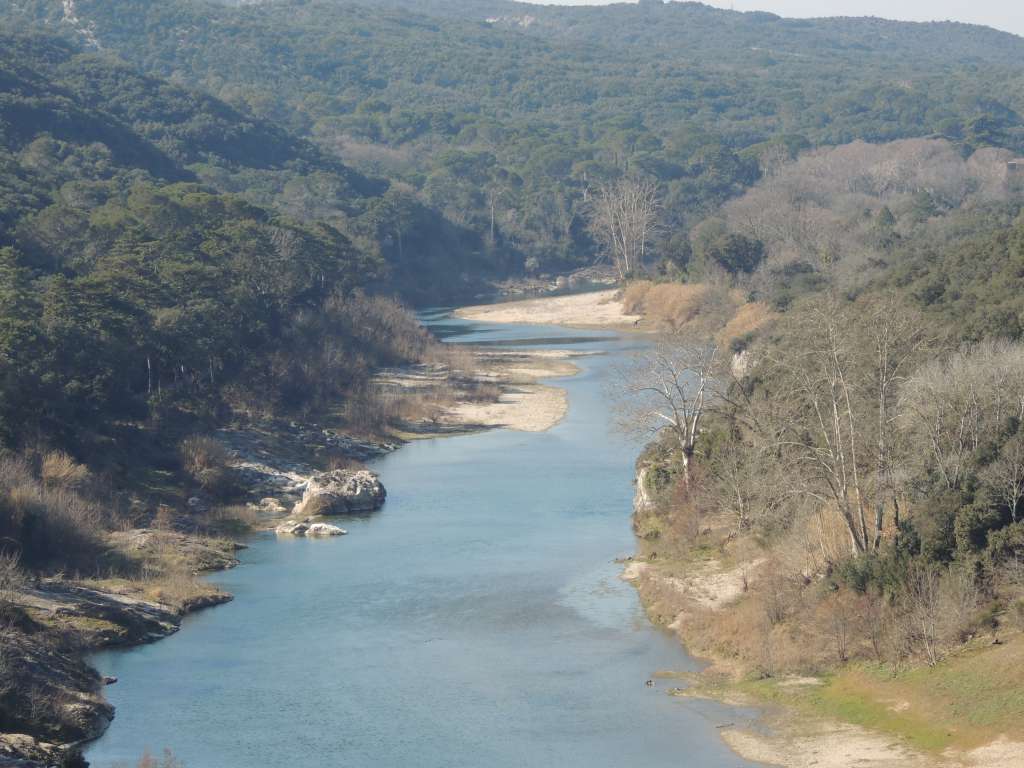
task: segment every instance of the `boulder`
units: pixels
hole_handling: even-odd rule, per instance
[[[275,533],[279,535],[288,535],[301,536],[305,535],[310,525],[303,520],[289,520],[278,525],[275,529]]]
[[[293,509],[293,516],[300,517],[374,511],[379,509],[385,501],[386,493],[376,474],[366,470],[350,470],[341,469],[328,472],[318,473],[309,479],[301,500]]]
[[[319,522],[310,524],[307,529],[305,534],[307,537],[338,536],[347,534],[347,531],[335,525]]]

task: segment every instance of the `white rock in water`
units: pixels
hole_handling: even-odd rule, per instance
[[[305,534],[307,537],[334,536],[346,535],[347,531],[335,525],[324,523],[314,523],[308,526]]]
[[[310,525],[303,521],[285,521],[277,526],[274,531],[279,535],[289,535],[300,536],[305,535]]]
[[[328,515],[372,511],[380,508],[385,501],[386,491],[375,474],[367,470],[335,470],[314,475],[308,480],[301,500],[292,511],[294,516]]]

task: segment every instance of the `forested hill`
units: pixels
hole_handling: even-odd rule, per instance
[[[912,23],[868,17],[789,19],[762,11],[742,12],[725,10],[694,2],[625,2],[604,6],[564,6],[494,0],[352,0],[356,4],[372,7],[402,9],[419,13],[488,23],[509,28],[515,27],[536,36],[611,46],[641,46],[692,58],[703,57],[723,68],[742,67],[767,54],[796,56],[834,64],[855,59],[863,63],[866,56],[891,59],[921,69],[953,62],[1018,66],[1022,46],[1020,37],[987,27],[956,22]]]
[[[83,52],[77,43],[38,33],[18,34],[0,31],[0,442],[17,445],[34,435],[49,436],[72,449],[90,441],[91,430],[108,431],[131,420],[184,408],[212,411],[220,409],[302,410],[357,387],[373,365],[400,362],[391,345],[404,339],[370,340],[360,335],[375,332],[374,305],[352,294],[358,289],[418,287],[432,297],[445,294],[431,286],[458,288],[449,268],[471,249],[459,246],[457,228],[385,181],[369,179],[274,124],[248,116],[210,96],[140,73],[105,53]],[[402,262],[387,234],[396,216],[427,243],[412,268]]]
[[[666,222],[657,256],[677,260],[686,229],[760,177],[762,159],[773,148],[791,156],[807,146],[942,135],[968,151],[989,145],[1024,150],[1024,39],[985,28],[958,24],[910,24],[868,19],[784,20],[768,14],[741,14],[685,3],[566,8],[467,0],[289,0],[252,4],[181,0],[153,3],[130,0],[75,0],[70,16],[60,0],[17,0],[6,5],[5,16],[23,25],[31,21],[124,58],[137,67],[212,94],[244,114],[274,122],[370,175],[402,180],[413,197],[477,236],[479,257],[463,263],[548,271],[587,262],[596,254],[583,216],[587,189],[628,172],[648,175],[662,184]],[[393,243],[410,241],[393,230],[384,238]]]
[[[221,192],[239,193],[249,201],[305,221],[324,221],[344,232],[365,251],[388,262],[389,286],[415,298],[439,299],[458,293],[459,285],[450,275],[476,272],[479,277],[490,273],[494,265],[477,261],[478,240],[381,178],[370,178],[355,171],[330,154],[272,122],[246,114],[209,95],[138,71],[104,51],[94,51],[74,38],[62,39],[43,32],[7,33],[0,24],[0,107],[4,123],[3,146],[9,170],[0,179],[4,197],[0,218],[6,225],[1,242],[10,244],[18,217],[55,202],[54,192],[66,181],[108,179],[129,169],[163,181],[197,181]],[[419,246],[413,256],[394,245],[393,222],[396,215]],[[58,152],[61,169],[39,157],[49,151]],[[38,161],[26,162],[26,151]]]

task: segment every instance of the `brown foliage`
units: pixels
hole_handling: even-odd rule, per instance
[[[51,451],[42,456],[40,474],[41,479],[47,487],[69,490],[76,490],[81,488],[89,478],[88,468],[77,462],[64,451]]]
[[[232,494],[237,489],[234,474],[230,466],[231,454],[219,441],[205,436],[193,436],[183,440],[179,447],[179,452],[183,468],[198,486],[208,493],[218,498],[224,498]]]
[[[108,522],[107,515],[100,506],[72,489],[45,484],[25,459],[15,457],[0,459],[0,540],[15,547],[20,554],[21,562],[28,567],[55,568],[80,567],[95,568],[95,558],[103,548],[102,535]]]

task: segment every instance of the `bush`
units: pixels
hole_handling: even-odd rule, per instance
[[[229,464],[232,455],[219,441],[205,436],[193,436],[183,440],[179,448],[183,469],[202,490],[217,498],[225,498],[236,492],[237,488],[235,475]]]
[[[89,478],[88,468],[77,462],[69,455],[62,451],[53,451],[45,454],[41,462],[40,477],[46,487],[70,490],[77,490],[83,487]]]
[[[20,567],[20,557],[18,553],[6,553],[0,552],[0,605],[12,603],[15,595],[25,582],[25,576]]]
[[[107,520],[101,507],[73,490],[62,487],[47,487],[41,479],[33,474],[29,463],[19,457],[0,460],[0,540],[11,543],[20,554],[21,563],[26,567],[45,569],[94,569],[104,548],[102,539]]]

